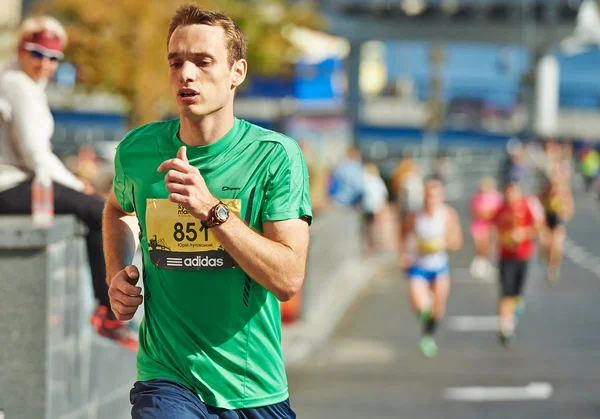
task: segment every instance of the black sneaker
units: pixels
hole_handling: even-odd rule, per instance
[[[502,346],[507,347],[511,344],[510,343],[514,340],[514,333],[509,333],[502,331],[500,331],[498,335],[499,341]]]

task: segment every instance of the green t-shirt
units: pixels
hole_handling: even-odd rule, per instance
[[[175,156],[183,144],[178,137],[180,120],[145,125],[128,133],[118,147],[115,159],[114,193],[123,209],[137,214],[141,231],[140,240],[143,253],[143,270],[145,315],[140,328],[140,344],[137,360],[138,380],[164,379],[176,381],[192,389],[205,404],[230,409],[258,407],[277,403],[289,398],[281,348],[280,304],[275,296],[246,275],[206,229],[183,208],[169,201],[164,179],[166,173],[157,172],[158,165]],[[233,127],[221,140],[206,146],[186,147],[189,163],[198,168],[212,194],[227,203],[252,229],[261,232],[263,222],[300,218],[312,221],[307,168],[298,144],[288,137],[236,119]]]

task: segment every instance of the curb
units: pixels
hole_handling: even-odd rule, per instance
[[[376,268],[396,258],[395,252],[384,252],[359,261],[348,261],[335,273],[334,277],[323,291],[314,311],[310,313],[303,319],[293,324],[282,327],[282,350],[286,368],[294,367],[304,362],[322,343],[328,339],[348,309],[368,283],[373,279]]]

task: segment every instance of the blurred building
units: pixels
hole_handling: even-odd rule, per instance
[[[269,128],[284,130],[295,138],[311,144],[315,155],[322,153],[321,144],[335,144],[335,155],[353,139],[377,148],[381,155],[393,154],[408,144],[421,145],[425,130],[430,130],[434,118],[441,143],[488,147],[503,147],[509,138],[533,130],[537,64],[543,56],[555,56],[559,70],[559,86],[556,90],[558,108],[557,125],[556,136],[596,140],[600,135],[595,132],[600,123],[600,79],[597,75],[600,51],[596,46],[581,46],[592,39],[580,27],[600,19],[598,15],[591,17],[581,13],[580,5],[591,1],[512,1],[490,0],[483,2],[460,0],[322,0],[315,3],[329,21],[326,33],[298,27],[288,27],[287,36],[300,53],[292,63],[293,75],[288,77],[254,77],[246,81],[236,100],[236,115]],[[126,129],[126,119],[120,115],[127,105],[105,93],[81,96],[67,84],[49,85],[49,98],[57,114],[56,146],[67,151],[72,143],[118,139]],[[569,39],[569,49],[564,48],[564,39]],[[434,51],[442,51],[435,60]],[[596,10],[588,7],[588,15]]]
[[[401,135],[394,127],[405,126],[415,128],[436,125],[435,129],[507,135],[536,131],[536,81],[540,58],[554,55],[559,67],[559,85],[555,90],[559,107],[557,113],[546,118],[558,120],[553,136],[597,138],[596,128],[600,123],[600,80],[597,76],[596,60],[600,60],[600,52],[597,47],[600,42],[600,16],[598,3],[593,0],[574,1],[566,0],[543,1],[495,0],[476,2],[465,0],[404,0],[392,1],[362,0],[321,0],[321,9],[331,21],[330,32],[348,38],[353,56],[357,57],[363,46],[375,39],[385,41],[388,84],[381,95],[371,98],[362,91],[351,92],[351,113],[359,116],[363,125],[380,127],[371,137],[400,139]],[[432,52],[441,47],[445,51],[437,64],[432,59]],[[420,141],[421,133],[417,132],[415,140]],[[355,71],[364,67],[354,64]]]

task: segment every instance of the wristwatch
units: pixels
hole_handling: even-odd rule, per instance
[[[228,206],[221,201],[213,207],[209,212],[208,218],[201,223],[207,228],[211,228],[220,225],[224,223],[228,220],[230,212]]]

